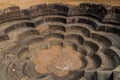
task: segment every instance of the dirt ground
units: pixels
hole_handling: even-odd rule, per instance
[[[84,62],[82,60],[82,55],[78,52],[77,52],[71,48],[72,47],[66,46],[65,48],[58,46],[52,46],[51,48],[40,51],[40,53],[38,53],[38,57],[33,61],[36,65],[36,71],[42,74],[51,73],[61,77],[62,76],[64,76],[68,74],[70,70],[71,71],[72,71],[80,69],[84,66]]]
[[[31,6],[32,5],[46,3],[62,3],[69,4],[78,5],[79,3],[86,2],[100,3],[111,5],[120,5],[120,0],[0,0],[0,6],[5,6],[2,4],[13,4],[18,5],[22,8],[27,8]]]

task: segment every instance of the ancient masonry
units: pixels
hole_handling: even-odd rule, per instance
[[[62,4],[56,3],[54,3],[49,4],[40,4],[34,5],[26,9],[21,10],[18,6],[14,6],[6,8],[0,11],[0,80],[120,80],[120,6],[112,6],[99,4],[81,3],[81,4],[77,6],[73,5]],[[32,63],[33,58],[38,57],[36,53],[41,50],[47,50],[51,48],[53,46],[60,46],[60,48],[65,48],[65,46],[68,46],[72,48],[73,52],[79,53],[83,56],[82,57],[81,63],[84,63],[84,66],[82,68],[75,70],[71,70],[67,75],[60,77],[53,73],[42,74],[38,72],[35,68],[36,64]]]

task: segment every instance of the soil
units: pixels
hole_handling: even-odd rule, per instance
[[[0,7],[4,5],[1,4],[14,4],[20,6],[22,8],[27,8],[31,6],[32,5],[38,4],[49,3],[61,3],[61,2],[66,4],[79,5],[79,3],[86,2],[99,3],[111,5],[120,5],[120,0],[0,0]]]
[[[44,74],[51,73],[61,77],[69,74],[70,71],[72,71],[80,69],[84,66],[84,63],[82,61],[82,55],[78,52],[77,52],[71,48],[72,47],[66,46],[65,48],[58,46],[52,46],[51,48],[43,50],[38,53],[38,57],[32,61],[36,64],[36,71],[42,74]]]

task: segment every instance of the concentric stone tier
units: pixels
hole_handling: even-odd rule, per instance
[[[120,6],[113,6],[98,4],[82,3],[78,6],[63,4],[55,3],[57,4],[42,4],[34,5],[27,9],[21,10],[18,6],[10,7],[4,10],[3,11],[0,16],[0,54],[0,80],[119,80],[120,78],[120,21]]]

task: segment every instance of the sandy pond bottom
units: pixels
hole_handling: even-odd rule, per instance
[[[67,46],[65,48],[58,46],[53,46],[48,49],[45,49],[41,51],[38,53],[36,54],[38,55],[36,59],[33,60],[33,61],[36,65],[36,71],[42,74],[48,74],[46,73],[50,74],[54,74],[60,77],[64,76],[69,74],[70,71],[73,71],[79,69],[83,67],[82,56],[79,52],[77,52],[73,49],[71,47]]]

